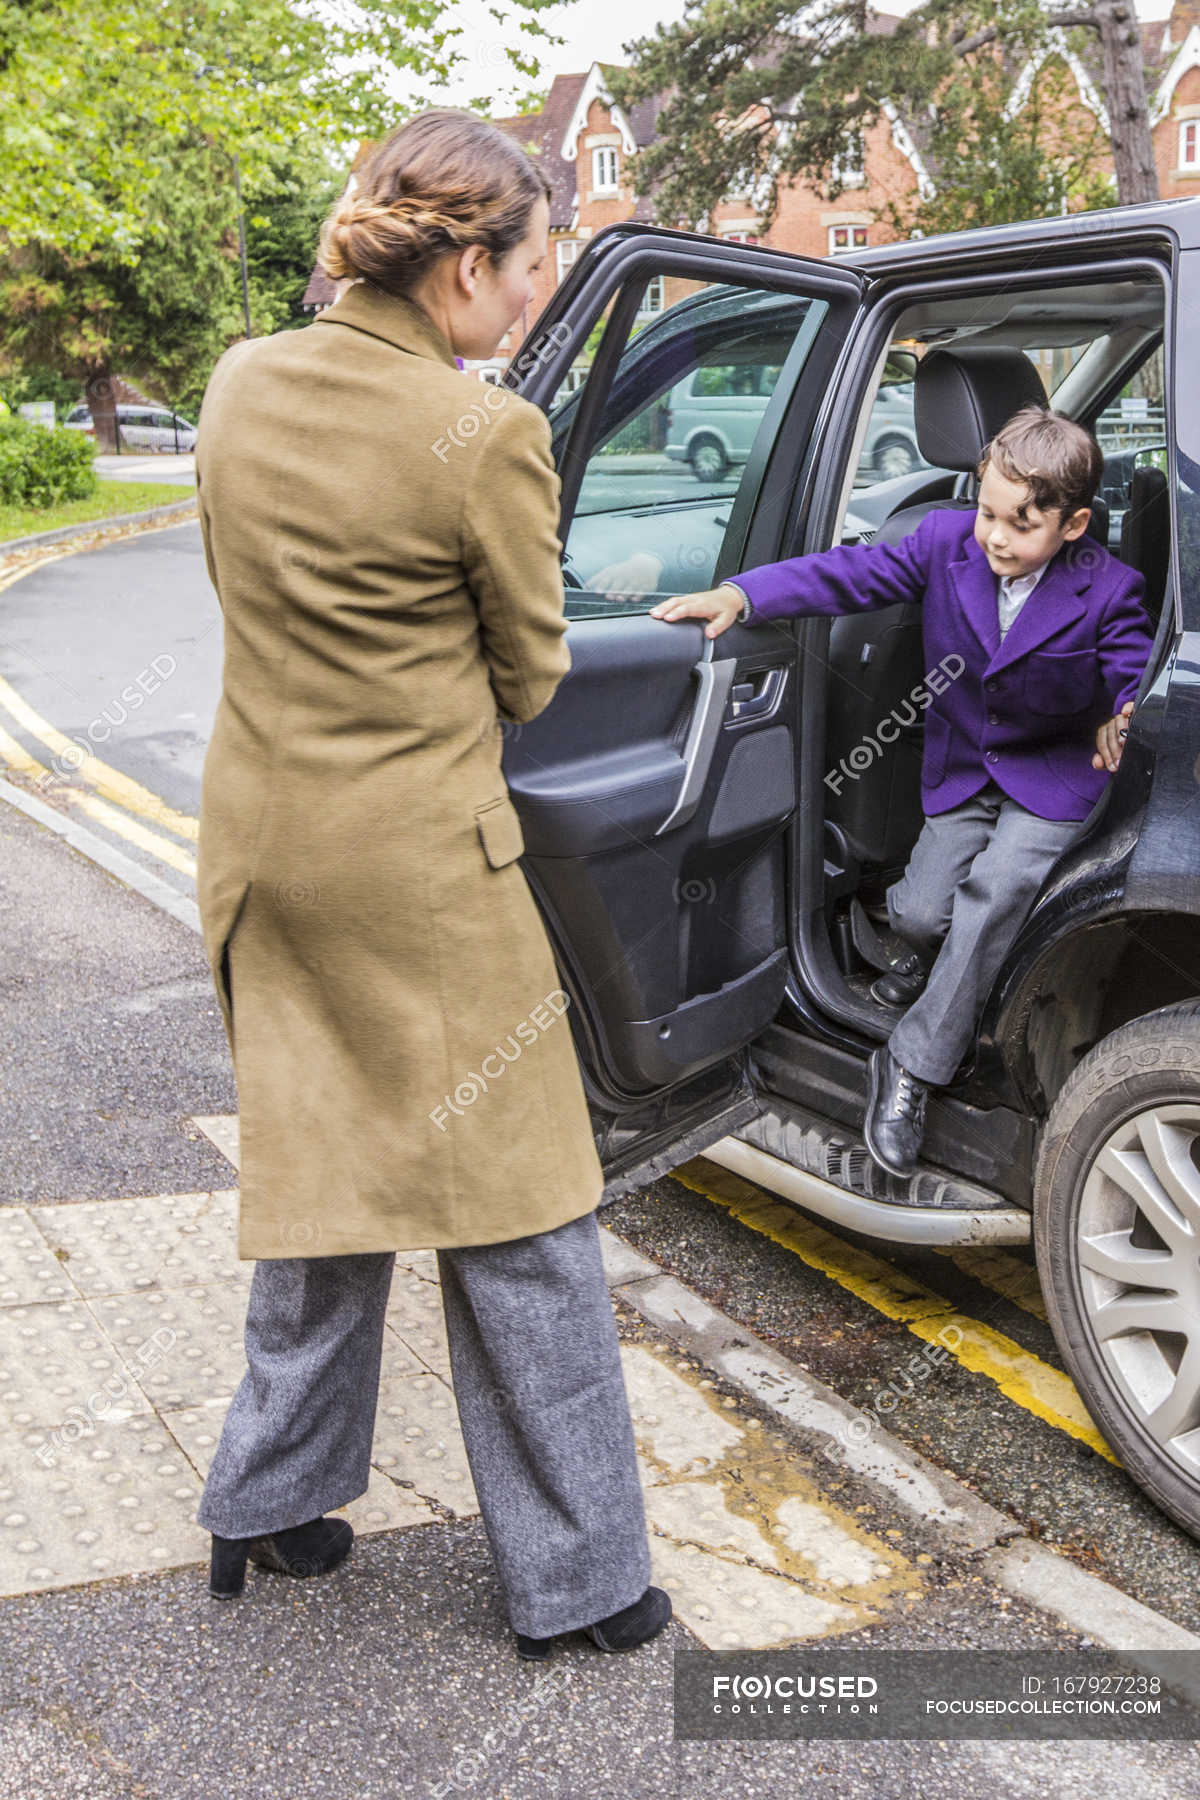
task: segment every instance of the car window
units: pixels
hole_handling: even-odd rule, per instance
[[[645,611],[665,594],[693,592],[711,586],[734,507],[761,475],[762,458],[773,428],[763,426],[785,367],[792,386],[828,307],[823,299],[725,283],[715,284],[665,276],[662,309],[632,330],[609,390],[605,410],[584,472],[565,547],[568,617],[615,611]],[[576,363],[549,410],[560,461],[590,372]]]
[[[890,352],[873,402],[853,485],[856,493],[929,466],[920,453],[916,432],[913,397],[913,384],[918,358],[918,348],[894,343]]]
[[[1163,352],[1160,344],[1098,416],[1093,429],[1105,457],[1100,493],[1110,510],[1110,543],[1119,541],[1120,520],[1128,504],[1134,469],[1149,464],[1167,472],[1166,427]]]

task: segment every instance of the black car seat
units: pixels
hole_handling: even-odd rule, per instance
[[[904,604],[834,620],[830,629],[826,729],[826,817],[833,827],[839,862],[847,864],[847,886],[854,887],[857,871],[872,870],[889,879],[901,871],[923,822],[919,783],[924,713],[917,704],[915,724],[905,723],[915,708],[905,704],[924,679],[920,606]],[[915,429],[921,456],[934,467],[968,473],[972,478],[985,444],[1019,408],[1029,403],[1046,404],[1046,392],[1036,368],[1020,351],[1005,345],[936,348],[921,359],[914,378]],[[926,513],[935,508],[975,509],[975,498],[963,495],[926,500],[893,513],[869,539],[894,544],[915,530]],[[876,730],[896,710],[896,742],[872,753]]]
[[[1166,588],[1171,532],[1167,476],[1154,466],[1138,466],[1133,469],[1127,507],[1122,518],[1118,556],[1121,560],[1142,573],[1145,583],[1144,606],[1155,630],[1159,622]]]

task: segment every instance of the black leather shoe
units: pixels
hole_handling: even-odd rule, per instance
[[[210,1574],[210,1593],[215,1597],[225,1599],[236,1597],[243,1589],[247,1559],[265,1569],[302,1579],[330,1571],[346,1558],[354,1539],[353,1528],[344,1519],[320,1518],[301,1525],[258,1537],[230,1539],[213,1534]]]
[[[918,997],[925,987],[929,972],[928,967],[916,952],[912,952],[881,975],[871,985],[871,995],[885,1004],[900,1007],[907,1007]]]
[[[584,1628],[588,1636],[602,1651],[615,1652],[636,1648],[653,1638],[668,1624],[672,1616],[672,1604],[666,1592],[651,1585],[638,1600],[620,1611]],[[516,1633],[517,1654],[528,1660],[544,1661],[550,1656],[555,1638],[533,1638]]]
[[[924,1133],[924,1118],[927,1086],[899,1064],[885,1045],[872,1053],[868,1063],[868,1091],[864,1135],[867,1147],[874,1161],[887,1172],[903,1177],[913,1174]]]

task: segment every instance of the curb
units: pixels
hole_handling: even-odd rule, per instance
[[[76,538],[89,538],[126,528],[132,525],[151,524],[196,512],[197,500],[186,500],[123,515],[114,515],[0,542],[0,559],[13,552],[30,550],[71,541]]]
[[[1127,1654],[1200,1649],[1200,1638],[1048,1546],[1029,1539],[1020,1521],[980,1498],[962,1483],[877,1425],[864,1439],[853,1437],[849,1428],[863,1416],[849,1401],[783,1357],[601,1224],[600,1228],[607,1279],[615,1297],[778,1418],[783,1428],[816,1437],[818,1454],[883,1488],[889,1501],[909,1511],[915,1522],[938,1525],[952,1548],[966,1554],[976,1569],[998,1587],[1052,1615],[1099,1646]]]
[[[0,799],[58,835],[74,849],[182,924],[201,934],[201,925],[198,909],[194,901],[177,891],[153,872],[143,867],[76,820],[63,815],[43,801],[0,776]]]

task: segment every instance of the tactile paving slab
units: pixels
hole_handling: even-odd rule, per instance
[[[394,1481],[411,1484],[416,1493],[433,1499],[459,1517],[473,1516],[479,1509],[466,1458],[454,1397],[449,1387],[433,1374],[381,1380],[372,1461]]]
[[[236,1253],[236,1190],[219,1190],[212,1193],[152,1196],[126,1200],[65,1204],[28,1209],[53,1254],[56,1250],[75,1288],[87,1297],[189,1286],[218,1279],[248,1285],[253,1273],[253,1262],[239,1262]]]
[[[147,1413],[116,1423],[95,1418],[87,1432],[68,1442],[56,1441],[41,1431],[0,1432],[0,1593],[13,1594],[183,1565],[207,1558],[209,1538],[194,1521],[201,1486],[193,1468],[159,1419]]]
[[[0,1430],[35,1427],[60,1428],[70,1422],[73,1430],[116,1408],[127,1414],[150,1410],[131,1365],[127,1365],[90,1311],[87,1301],[77,1299],[0,1308]]]
[[[29,1212],[23,1208],[12,1208],[0,1213],[0,1307],[46,1300],[60,1300],[78,1297],[78,1291]]]
[[[387,1323],[411,1348],[426,1366],[434,1370],[448,1382],[450,1378],[449,1354],[439,1285],[396,1263],[387,1312]]]
[[[139,1386],[158,1411],[203,1404],[208,1399],[231,1396],[246,1368],[243,1337],[246,1305],[246,1290],[239,1284],[227,1283],[133,1294],[104,1295],[87,1302],[96,1321],[136,1373]]]
[[[414,1490],[399,1487],[380,1470],[371,1468],[367,1493],[336,1511],[339,1516],[346,1518],[358,1533],[362,1534],[432,1522],[439,1516]],[[206,1477],[223,1427],[228,1404],[214,1406],[183,1409],[166,1414],[165,1423],[201,1476]]]

